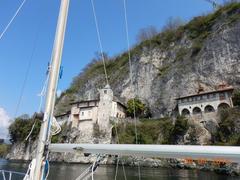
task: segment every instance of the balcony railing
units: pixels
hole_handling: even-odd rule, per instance
[[[2,175],[3,180],[12,180],[14,178],[18,178],[16,177],[21,178],[23,179],[25,175],[25,173],[13,171],[1,170],[0,171],[0,178]]]

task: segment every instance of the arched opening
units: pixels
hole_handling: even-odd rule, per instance
[[[230,108],[229,104],[226,103],[222,103],[218,105],[218,110],[222,110]]]
[[[201,114],[202,112],[200,108],[199,107],[195,107],[194,109],[193,107],[193,115]]]
[[[204,112],[206,113],[215,112],[215,109],[212,107],[214,106],[208,105],[204,108]]]
[[[189,116],[190,115],[190,111],[187,109],[183,109],[181,114],[184,116]]]

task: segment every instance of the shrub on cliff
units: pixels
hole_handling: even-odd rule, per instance
[[[233,105],[236,106],[240,106],[240,89],[236,89],[238,90],[234,90],[232,99],[233,101]]]
[[[69,132],[70,128],[71,130],[70,125],[66,124],[68,123],[66,121],[65,123],[61,125],[61,129],[60,133],[57,134],[51,137],[51,143],[63,143],[67,141],[68,140]]]
[[[143,103],[142,102],[142,101],[137,98],[133,98],[135,99],[130,99],[127,103],[127,115],[133,118],[134,116],[134,112],[136,116],[136,117],[147,118],[151,117],[151,113],[149,108]]]
[[[21,116],[15,119],[9,127],[10,141],[13,143],[19,142],[23,142],[28,135],[31,130],[32,127],[35,121],[36,121],[36,123],[31,135],[31,139],[34,140],[36,139],[39,133],[41,124],[40,121],[39,117],[38,117],[34,115],[33,117],[27,117]]]
[[[220,121],[219,123],[219,127],[215,135],[214,136],[214,143],[216,144],[235,145],[240,145],[240,134],[239,136],[240,130],[240,109],[238,108],[230,108],[228,109],[224,109],[219,112]]]
[[[0,144],[0,158],[6,157],[4,156],[7,155],[7,154],[9,150],[9,145],[5,144]]]
[[[188,120],[183,116],[178,116],[175,122],[174,129],[173,127],[171,139],[172,143],[177,143],[177,142],[180,138],[184,136],[184,135],[187,131],[189,127]]]
[[[174,128],[174,126],[171,119],[169,118],[162,118],[160,119],[145,119],[139,120],[141,121],[137,123],[137,143],[140,144],[171,144],[171,141],[172,131]],[[136,142],[135,126],[134,123],[125,123],[127,124],[122,123],[122,124],[115,125],[113,129],[113,137],[119,138],[119,143],[122,144],[135,144]]]

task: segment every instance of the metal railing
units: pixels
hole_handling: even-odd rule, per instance
[[[3,180],[12,180],[13,177],[20,177],[24,178],[25,174],[25,173],[18,172],[14,171],[0,170],[0,176],[2,176]]]

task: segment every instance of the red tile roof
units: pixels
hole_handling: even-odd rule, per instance
[[[210,94],[218,92],[232,91],[235,89],[231,86],[224,88],[212,91],[205,92],[201,92],[199,93],[186,96],[181,96],[183,97],[176,98],[176,100],[182,99],[190,97],[193,97],[203,95]]]

